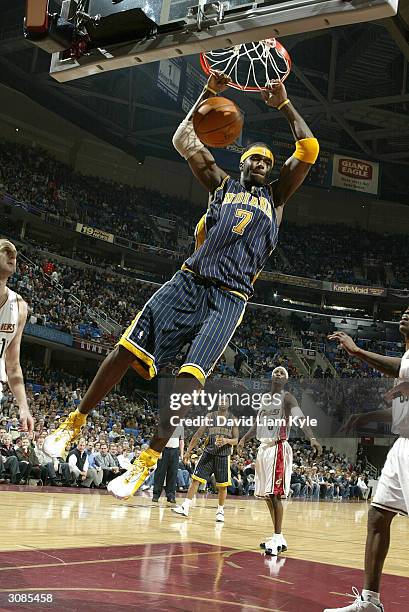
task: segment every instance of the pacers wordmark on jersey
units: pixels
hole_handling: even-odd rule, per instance
[[[253,284],[277,244],[279,227],[277,221],[270,185],[254,187],[249,191],[238,181],[227,176],[215,193],[207,211],[196,226],[196,250],[186,261],[183,268],[190,270],[204,278],[214,281],[221,286],[242,294],[247,298],[253,294]]]

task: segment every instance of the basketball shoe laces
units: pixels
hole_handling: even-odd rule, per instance
[[[366,603],[362,598],[360,593],[356,587],[352,587],[352,592],[351,594],[347,594],[348,597],[354,597],[356,598],[354,602],[352,602],[352,604],[356,604],[357,608],[355,609],[359,610],[363,610],[364,604],[365,603]]]
[[[66,443],[75,441],[80,435],[81,431],[81,424],[79,427],[76,423],[76,415],[74,414],[68,416],[66,420],[61,424],[56,432],[55,440],[59,441],[66,437]]]
[[[126,484],[129,484],[134,479],[141,476],[145,469],[149,471],[149,469],[145,462],[143,461],[139,458],[137,458],[129,469],[129,473],[127,477],[124,479]]]

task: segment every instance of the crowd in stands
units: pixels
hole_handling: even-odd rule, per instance
[[[95,488],[104,489],[109,481],[122,471],[124,462],[130,461],[144,449],[155,431],[157,408],[154,394],[144,399],[136,392],[127,397],[112,392],[93,412],[82,432],[82,438],[72,447],[66,449],[64,456],[53,460],[42,451],[44,438],[58,427],[60,421],[77,406],[85,390],[87,381],[75,377],[64,371],[46,370],[28,361],[24,365],[28,403],[35,419],[35,427],[32,435],[19,432],[18,411],[11,393],[6,391],[0,409],[0,481],[12,484],[26,484],[36,482],[40,485]],[[364,459],[358,459],[353,466],[346,456],[335,452],[333,448],[325,449],[321,457],[316,457],[313,450],[305,440],[295,439],[291,441],[294,455],[294,469],[291,481],[291,490],[294,497],[320,499],[356,498],[361,499],[365,497],[362,482],[368,481],[364,470]],[[254,440],[247,444],[240,455],[234,455],[231,463],[232,483],[228,490],[231,495],[252,495],[254,491],[254,471],[258,442]],[[178,473],[178,491],[187,490],[196,463],[203,447],[203,439],[186,464],[181,457]],[[215,492],[214,483],[209,482],[208,491]],[[149,489],[152,483],[148,481],[143,489]]]
[[[77,222],[96,227],[137,242],[169,249],[186,254],[186,247],[181,248],[177,235],[191,235],[200,214],[188,201],[164,195],[159,192],[80,174],[42,149],[0,140],[0,189],[8,193],[17,200],[34,205],[43,210],[66,217]],[[403,234],[390,235],[371,232],[339,224],[335,225],[319,224],[300,226],[284,221],[280,231],[279,250],[282,255],[274,254],[266,268],[300,276],[306,276],[322,280],[395,287],[399,289],[409,289],[409,273],[400,255],[409,250],[409,238]],[[152,215],[177,221],[174,232],[159,232]]]
[[[61,263],[51,257],[39,259],[33,249],[26,247],[20,252],[36,261],[34,266],[23,257],[19,258],[15,275],[10,279],[9,286],[20,294],[27,301],[29,309],[29,322],[47,326],[96,343],[101,342],[110,347],[116,342],[121,330],[123,330],[159,286],[103,269],[79,267]],[[352,359],[333,342],[328,341],[327,334],[309,330],[309,321],[301,320],[297,317],[284,318],[274,309],[249,306],[242,323],[236,332],[233,341],[236,353],[234,364],[227,365],[222,358],[216,371],[222,376],[246,375],[251,371],[253,377],[263,377],[277,365],[285,365],[291,377],[300,377],[300,371],[286,353],[285,349],[292,345],[288,338],[294,333],[299,333],[299,345],[308,348],[314,348],[326,355],[338,375],[343,378],[370,378],[380,376],[377,372],[361,362]],[[105,331],[97,317],[101,312],[107,314],[117,325],[117,333]],[[333,377],[333,372],[328,369],[324,372],[318,367],[313,374],[316,378]],[[384,353],[384,348],[373,341],[365,344],[365,348]],[[396,345],[397,355],[401,349]]]

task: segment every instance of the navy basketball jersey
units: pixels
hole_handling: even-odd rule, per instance
[[[182,269],[187,269],[228,289],[243,294],[247,298],[253,294],[253,284],[264,266],[269,256],[276,246],[278,237],[278,225],[270,185],[254,187],[249,191],[238,181],[227,176],[214,194],[206,213],[199,222],[195,230],[196,246],[195,251],[186,261]]]

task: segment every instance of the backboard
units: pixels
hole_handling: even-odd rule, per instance
[[[231,0],[206,3],[201,0],[89,0],[83,3],[92,18],[101,19],[100,24],[108,15],[112,21],[123,11],[138,8],[151,22],[154,27],[147,35],[124,42],[116,40],[114,44],[93,49],[79,57],[65,57],[60,53],[53,53],[50,73],[52,77],[61,82],[68,81],[104,72],[175,57],[185,56],[227,47],[241,43],[301,33],[361,22],[381,19],[395,15],[398,8],[398,0],[268,0],[249,3],[244,0]],[[62,15],[68,17],[80,0],[64,0],[62,4]],[[102,31],[97,22],[94,32]]]

